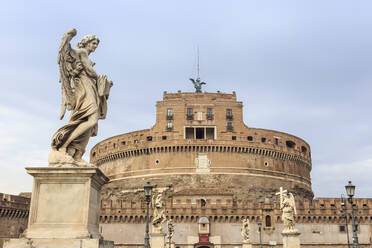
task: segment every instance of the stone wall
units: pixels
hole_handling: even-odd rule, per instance
[[[267,199],[260,203],[253,201],[235,201],[234,194],[211,189],[205,189],[194,192],[190,189],[178,193],[172,192],[164,193],[167,197],[166,206],[167,217],[172,219],[176,226],[174,240],[179,247],[189,247],[188,237],[198,237],[198,220],[204,216],[208,218],[211,226],[211,236],[220,237],[221,241],[221,247],[233,247],[241,245],[240,227],[243,218],[249,218],[251,225],[252,240],[258,245],[257,226],[258,221],[263,222],[263,241],[266,247],[274,240],[281,247],[281,232],[283,228],[280,208],[278,202],[272,202]],[[311,201],[305,200],[296,202],[297,214],[296,218],[297,226],[301,233],[301,241],[303,246],[324,247],[346,247],[346,233],[343,229],[345,225],[345,220],[341,213],[341,199],[335,198],[318,198]],[[144,199],[140,197],[144,193],[139,191],[131,193],[137,196],[136,200],[129,200],[134,198],[123,200],[118,194],[103,195],[101,215],[101,230],[105,237],[108,236],[123,248],[127,245],[139,245],[142,241],[142,235],[135,237],[130,233],[137,232],[144,232],[145,224],[145,206]],[[371,245],[372,231],[372,198],[355,198],[354,203],[359,240],[363,247]],[[348,225],[351,241],[351,221],[348,217]],[[350,212],[350,204],[346,203],[347,211]],[[202,206],[201,199],[205,200],[206,205]],[[171,191],[165,189],[164,192]],[[150,217],[152,212],[150,209]]]
[[[300,238],[301,242],[301,246],[321,248],[324,247],[347,247],[347,237],[345,232],[339,232],[339,224],[297,224],[297,228],[301,233]],[[101,224],[100,226],[103,236],[107,239],[114,240],[117,247],[140,247],[144,243],[145,224],[118,224]],[[211,232],[209,236],[221,241],[215,244],[223,248],[234,247],[242,247],[242,237],[240,234],[241,223],[212,223],[210,227]],[[198,228],[197,223],[192,224],[180,223],[175,224],[175,233],[172,240],[176,243],[176,247],[193,248],[195,243],[189,242],[193,240],[198,240]],[[276,227],[271,229],[265,228],[262,232],[262,243],[264,247],[270,247],[274,248],[272,244],[276,244],[275,247],[282,247],[282,237],[281,235],[282,225],[276,225]],[[359,228],[358,234],[359,242],[362,247],[371,247],[371,242],[370,237],[371,225],[362,224]],[[251,225],[250,237],[254,247],[259,247],[259,238],[258,227],[255,223]],[[350,235],[350,243],[352,241]],[[164,230],[166,230],[164,225]]]
[[[0,193],[0,247],[2,247],[4,239],[14,238],[18,238],[21,233],[27,228],[28,217],[30,204],[30,198],[23,197],[29,194],[24,193],[20,196],[6,194]]]

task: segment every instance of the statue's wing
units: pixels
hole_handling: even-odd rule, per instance
[[[290,202],[293,207],[294,211],[294,214],[297,215],[296,209],[296,205],[294,197],[292,193],[290,193]]]
[[[60,74],[60,78],[59,82],[61,83],[62,93],[62,103],[61,110],[60,119],[63,119],[66,109],[71,110],[75,107],[75,99],[73,89],[71,85],[71,81],[74,74],[74,71],[78,57],[75,50],[71,48],[70,40],[76,35],[77,31],[73,28],[66,31],[62,38],[59,49],[58,53],[58,57],[57,61],[59,65]]]
[[[194,85],[196,83],[194,79],[192,78],[188,79],[191,80]]]
[[[200,85],[206,85],[206,83],[205,82],[201,82]]]

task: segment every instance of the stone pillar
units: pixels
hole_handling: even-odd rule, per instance
[[[300,241],[299,237],[300,233],[296,230],[295,231],[289,232],[282,232],[283,240],[283,248],[300,248]]]
[[[163,233],[151,233],[150,236],[150,244],[151,248],[164,248],[165,246],[165,234]]]
[[[97,168],[89,167],[70,167],[66,168],[50,167],[42,167],[40,168],[26,168],[27,172],[34,177],[34,181],[31,202],[30,212],[27,231],[24,234],[24,238],[11,240],[5,244],[4,248],[22,248],[26,247],[49,248],[60,248],[64,247],[75,248],[109,248],[113,247],[113,241],[104,241],[99,232],[100,192],[103,185],[108,182],[108,178]]]

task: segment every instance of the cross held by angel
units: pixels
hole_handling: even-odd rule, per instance
[[[95,51],[100,41],[95,35],[86,35],[77,45],[76,49],[71,48],[70,40],[77,34],[77,30],[72,28],[66,31],[62,38],[58,53],[58,60],[62,93],[62,101],[60,119],[63,119],[67,109],[71,112],[68,123],[57,130],[57,132],[53,135],[51,145],[52,149],[49,155],[49,166],[59,167],[82,166],[94,166],[81,159],[84,153],[90,137],[97,135],[99,119],[105,119],[107,111],[107,100],[109,96],[110,89],[113,83],[107,79],[107,76],[97,74],[93,67],[95,64],[89,59],[89,55]]]

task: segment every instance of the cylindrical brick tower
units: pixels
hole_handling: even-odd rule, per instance
[[[238,201],[247,201],[251,200],[261,202],[266,198],[273,202],[278,200],[275,194],[281,186],[296,195],[296,199],[303,199],[312,200],[313,196],[310,176],[311,166],[311,157],[310,146],[303,140],[295,136],[281,132],[249,127],[244,124],[242,110],[243,106],[242,102],[237,101],[235,91],[231,94],[219,93],[179,93],[170,93],[164,92],[163,100],[156,103],[156,123],[152,128],[114,136],[99,143],[91,150],[90,158],[92,163],[96,163],[99,167],[110,179],[110,183],[106,185],[106,189],[120,188],[121,192],[142,189],[144,184],[148,181],[160,188],[172,188],[172,192],[177,193],[188,192],[197,194],[206,190],[230,194]]]

